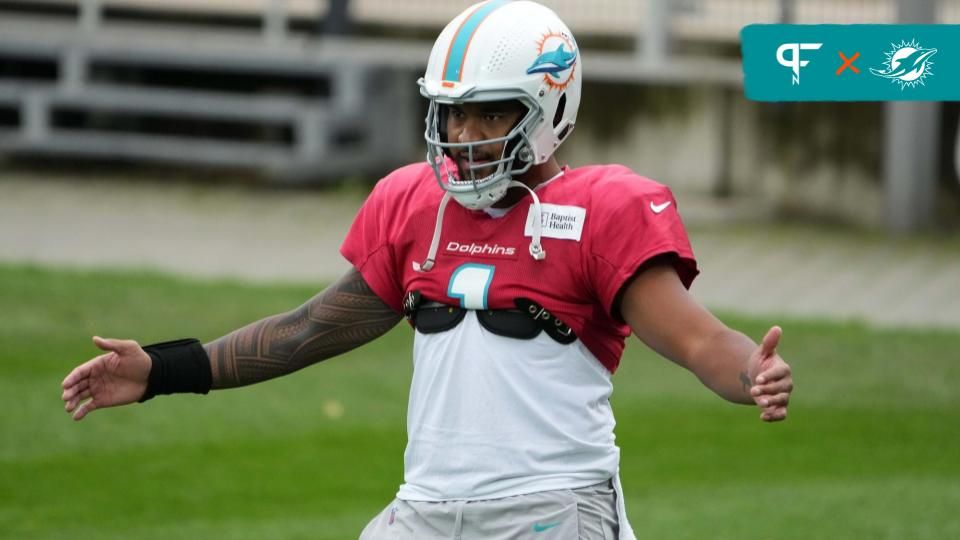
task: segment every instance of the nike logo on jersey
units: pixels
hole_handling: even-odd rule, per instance
[[[659,214],[663,212],[667,207],[671,205],[671,200],[658,205],[651,201],[650,204],[650,208],[655,214]]]

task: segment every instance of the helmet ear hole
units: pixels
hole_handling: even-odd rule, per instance
[[[437,134],[441,142],[449,142],[448,139],[447,127],[448,121],[449,106],[442,104],[437,104],[437,117],[435,121],[437,125]],[[443,153],[448,157],[452,157],[452,154],[449,148],[443,148]]]
[[[564,115],[567,98],[566,93],[564,93],[560,96],[557,108],[553,120],[553,126],[554,128],[558,127],[562,120]]]
[[[437,116],[436,120],[438,129],[438,134],[442,142],[449,142],[447,139],[448,105],[438,104],[437,107]]]

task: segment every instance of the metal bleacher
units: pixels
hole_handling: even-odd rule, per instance
[[[381,172],[414,156],[421,143],[416,133],[422,121],[413,81],[422,72],[434,33],[473,0],[0,0],[0,154],[95,157],[251,168],[287,180],[313,180]],[[659,84],[703,84],[736,89],[743,83],[738,58],[720,54],[695,56],[674,54],[672,43],[697,42],[712,50],[735,51],[742,25],[760,22],[895,22],[895,0],[541,0],[559,11],[579,35],[617,45],[584,48],[585,79],[596,82]],[[960,20],[960,0],[940,0],[938,18],[943,22]]]
[[[373,38],[346,31],[349,23],[371,28],[406,29],[429,36],[472,0],[0,0],[0,155],[73,156],[252,168],[277,179],[310,180],[377,173],[411,158],[420,141],[413,134],[420,120],[413,82],[423,68],[430,46],[429,38]],[[679,80],[704,77],[739,84],[739,69],[734,62],[655,65],[636,65],[634,50],[623,53],[596,53],[589,64],[596,80]],[[574,1],[558,7],[573,14],[585,34],[634,37],[644,14],[635,0],[597,0],[591,10]]]
[[[283,179],[317,179],[378,171],[407,159],[416,143],[395,137],[389,123],[408,123],[413,99],[409,82],[410,58],[420,58],[421,50],[406,54],[402,47],[394,47],[395,56],[385,62],[368,43],[350,43],[336,38],[312,40],[289,31],[295,20],[318,22],[318,2],[205,2],[125,0],[34,0],[30,2],[0,2],[0,153],[94,157],[252,168]]]

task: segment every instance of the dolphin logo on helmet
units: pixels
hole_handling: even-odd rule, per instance
[[[565,71],[571,69],[576,62],[577,56],[576,51],[568,52],[564,50],[565,44],[561,43],[555,51],[551,51],[540,55],[535,61],[533,65],[527,70],[527,74],[542,73],[547,73],[556,76]]]

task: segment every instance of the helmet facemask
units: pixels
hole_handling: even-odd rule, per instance
[[[425,138],[427,145],[427,159],[441,188],[448,192],[458,203],[471,210],[488,208],[503,198],[507,191],[509,182],[530,169],[534,162],[529,134],[543,116],[541,107],[537,103],[515,94],[506,99],[499,99],[502,94],[481,99],[477,97],[459,100],[445,100],[431,99],[426,118]],[[463,143],[451,142],[447,140],[446,118],[448,106],[469,103],[502,101],[518,101],[527,111],[505,136]],[[479,148],[492,145],[502,145],[501,153],[492,160],[478,162],[475,158]],[[466,165],[462,167],[454,161],[454,156],[466,157]]]

